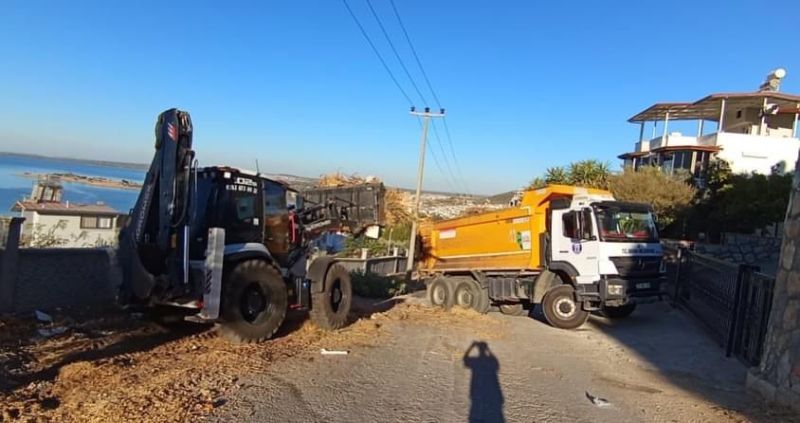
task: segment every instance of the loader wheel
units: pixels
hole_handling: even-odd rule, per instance
[[[572,286],[564,284],[552,287],[545,295],[542,302],[542,311],[548,323],[557,328],[566,329],[574,329],[585,323],[589,315],[587,311],[582,310],[581,306],[575,299],[575,291]]]
[[[434,306],[446,309],[450,309],[454,304],[455,299],[454,298],[455,294],[453,284],[445,278],[441,277],[437,277],[430,282],[427,287],[427,292],[430,303]]]
[[[618,307],[604,306],[602,310],[603,315],[611,319],[618,319],[627,317],[631,315],[636,307],[636,303],[630,303]]]
[[[455,287],[454,295],[455,300],[455,304],[464,308],[471,308],[479,313],[484,314],[488,312],[490,304],[488,295],[478,282],[471,278],[459,278],[453,280]]]
[[[337,264],[333,264],[326,273],[323,292],[312,294],[312,307],[310,312],[310,316],[313,322],[322,329],[329,330],[335,330],[343,327],[348,323],[348,318],[352,303],[352,286],[349,272],[342,266]]]
[[[512,316],[522,316],[527,315],[528,311],[524,307],[522,303],[514,303],[510,304],[503,304],[498,307],[501,313]]]
[[[281,276],[275,268],[262,260],[248,260],[240,263],[226,276],[224,283],[224,294],[222,299],[221,332],[226,338],[239,342],[258,342],[271,338],[280,327],[286,315],[288,304],[286,286]]]

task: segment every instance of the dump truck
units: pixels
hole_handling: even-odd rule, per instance
[[[425,224],[420,228],[421,246],[417,270],[426,283],[429,299],[434,305],[447,308],[457,305],[485,313],[494,305],[506,314],[525,314],[533,304],[541,304],[543,316],[554,327],[569,329],[580,327],[592,311],[599,311],[612,318],[626,317],[633,312],[638,302],[661,299],[665,268],[652,209],[649,205],[616,201],[609,191],[562,185],[550,185],[541,189],[525,191],[513,206],[501,210]]]
[[[127,225],[120,230],[119,257],[123,277],[119,297],[124,306],[170,307],[184,311],[196,320],[218,323],[224,336],[237,341],[259,341],[272,337],[283,323],[288,309],[307,309],[313,322],[325,329],[339,329],[347,323],[352,299],[352,289],[349,273],[331,257],[320,253],[313,242],[320,235],[331,230],[358,234],[375,231],[381,220],[383,185],[364,187],[363,202],[341,200],[333,193],[314,202],[305,201],[297,191],[260,173],[229,166],[200,167],[192,149],[193,126],[188,112],[170,109],[158,115],[155,133],[155,153]]]

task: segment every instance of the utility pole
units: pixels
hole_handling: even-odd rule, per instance
[[[425,107],[423,112],[418,112],[412,105],[410,113],[412,116],[422,117],[422,130],[420,140],[420,148],[418,164],[418,170],[416,192],[408,256],[407,257],[406,272],[413,270],[416,245],[416,239],[418,227],[420,202],[421,202],[421,193],[424,170],[424,166],[427,134],[430,119],[443,117],[445,113],[445,109],[440,109],[439,113],[431,112],[429,107]]]

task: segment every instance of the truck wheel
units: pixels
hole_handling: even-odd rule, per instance
[[[352,285],[349,272],[342,266],[334,263],[326,272],[323,292],[312,294],[312,307],[310,312],[310,316],[313,322],[322,329],[329,330],[334,330],[342,328],[347,324],[352,303]]]
[[[545,295],[542,302],[542,310],[546,319],[552,326],[563,329],[574,329],[582,325],[588,319],[589,313],[581,309],[581,305],[575,301],[575,292],[572,286],[564,284],[551,288]]]
[[[614,307],[608,306],[604,306],[602,310],[602,314],[611,319],[618,319],[627,317],[632,314],[636,307],[636,303],[631,303],[620,306]]]
[[[478,282],[471,278],[459,278],[454,280],[455,289],[454,294],[455,304],[464,308],[470,308],[482,314],[487,313],[490,307],[490,302],[486,291],[480,286]]]
[[[499,306],[500,312],[507,315],[516,316],[523,316],[527,314],[527,310],[524,307],[522,303],[515,303],[513,304],[503,304]]]
[[[452,283],[445,278],[441,277],[435,277],[427,286],[427,292],[430,303],[434,306],[449,309],[454,305],[454,297],[455,295]]]
[[[225,289],[222,304],[221,332],[225,337],[238,342],[256,342],[266,340],[273,336],[282,324],[286,314],[288,305],[286,286],[281,276],[275,268],[262,260],[248,260],[240,263],[226,276],[224,285]]]

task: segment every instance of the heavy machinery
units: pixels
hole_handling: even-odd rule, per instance
[[[338,329],[346,324],[352,300],[352,288],[348,272],[331,257],[317,255],[312,240],[321,233],[334,229],[358,233],[371,225],[380,223],[380,190],[375,190],[374,207],[361,207],[332,198],[309,206],[298,193],[283,184],[256,173],[225,166],[199,168],[192,147],[193,129],[189,113],[171,108],[158,116],[155,132],[155,154],[128,223],[120,232],[120,263],[124,274],[120,298],[127,304],[161,305],[176,306],[197,314],[197,318],[220,323],[223,334],[235,340],[256,341],[271,338],[280,327],[289,308],[310,309],[311,320],[324,329]]]
[[[660,298],[665,269],[652,211],[647,205],[615,201],[609,191],[550,184],[545,188],[524,192],[518,204],[510,208],[428,224],[421,227],[422,249],[418,270],[425,279],[432,304],[448,308],[456,304],[485,313],[494,304],[507,314],[524,314],[529,305],[541,302],[543,315],[551,325],[561,328],[576,328],[583,324],[591,311],[601,311],[610,317],[625,317],[633,312],[637,302]]]

